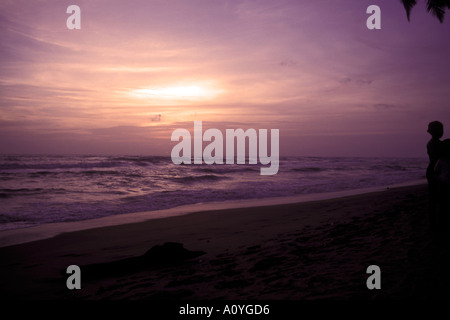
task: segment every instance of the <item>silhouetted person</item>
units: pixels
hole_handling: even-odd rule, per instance
[[[438,185],[435,173],[435,167],[437,162],[441,156],[442,143],[440,139],[442,138],[443,134],[443,124],[438,121],[434,121],[429,123],[427,132],[432,136],[431,140],[427,144],[427,151],[429,158],[429,164],[427,168],[426,175],[428,183],[429,189],[430,198],[429,207],[429,211],[430,225],[432,229],[435,229],[437,221],[437,216],[436,207],[438,200],[439,194]]]
[[[438,193],[438,199],[439,209],[437,219],[439,229],[444,230],[448,227],[448,222],[450,219],[450,153],[450,139],[446,139],[441,143],[442,154],[436,164],[435,169],[435,175],[437,183]]]

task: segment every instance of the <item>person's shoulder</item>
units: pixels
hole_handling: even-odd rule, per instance
[[[430,149],[435,149],[440,147],[442,143],[442,141],[440,140],[435,139],[431,139],[427,144],[427,148]]]

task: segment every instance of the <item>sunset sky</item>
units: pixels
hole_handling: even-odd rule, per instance
[[[178,128],[193,130],[193,121],[202,120],[204,128],[280,129],[280,155],[314,156],[426,156],[425,144],[429,138],[426,129],[428,122],[440,119],[448,128],[444,136],[450,137],[450,12],[442,24],[425,10],[425,1],[419,0],[408,23],[401,0],[269,0],[194,0],[16,1],[0,2],[0,153],[169,155],[174,143],[170,141],[171,133]],[[70,30],[66,27],[67,7],[76,3],[81,9],[81,30]],[[366,8],[373,3],[381,7],[381,30],[368,30]]]

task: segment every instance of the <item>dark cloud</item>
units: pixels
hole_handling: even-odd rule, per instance
[[[378,110],[385,110],[397,108],[399,107],[393,104],[381,103],[377,103],[379,104],[373,104],[373,108],[377,109]]]
[[[285,59],[279,62],[279,66],[284,67],[294,67],[298,64],[293,60],[291,59]]]
[[[160,122],[161,120],[162,115],[160,114],[153,116],[151,119],[152,122]]]
[[[339,82],[339,83],[345,85],[354,84],[358,86],[371,85],[374,81],[373,79],[359,78],[356,79],[348,77],[347,77],[336,80]]]

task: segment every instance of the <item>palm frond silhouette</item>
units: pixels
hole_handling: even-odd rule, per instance
[[[427,0],[426,3],[426,9],[442,23],[443,22],[445,17],[446,9],[450,9],[450,0]],[[417,0],[401,0],[405,8],[407,16],[408,21],[410,21],[410,17],[411,11],[417,4]]]

